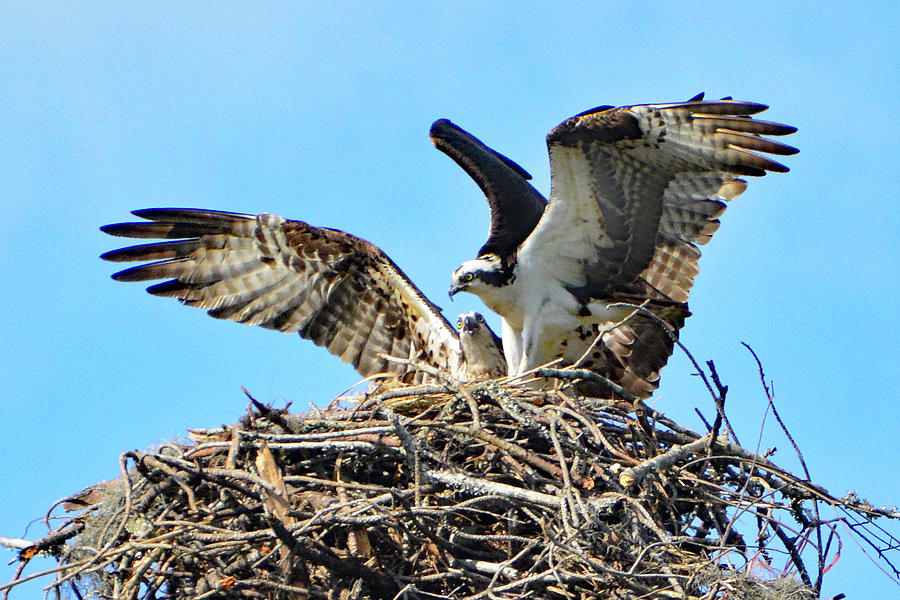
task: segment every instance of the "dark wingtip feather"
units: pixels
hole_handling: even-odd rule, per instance
[[[193,239],[188,240],[168,241],[130,246],[109,251],[101,255],[101,259],[112,262],[155,261],[163,259],[183,258],[188,256],[199,247],[199,243]]]
[[[753,164],[746,164],[732,165],[727,168],[728,171],[741,175],[759,177],[765,176],[767,172],[787,173],[791,170],[786,166],[780,163],[759,155],[748,153],[753,156]]]
[[[705,92],[701,92],[690,98],[687,102],[695,102],[702,101],[705,95]]]
[[[737,133],[730,133],[726,131],[719,130],[717,134],[718,138],[736,147],[743,149],[779,155],[792,155],[800,152],[797,148],[769,139],[755,135],[748,135]]]
[[[219,211],[211,211],[200,209],[169,207],[154,207],[152,208],[136,209],[131,211],[131,214],[144,219],[153,221],[170,220],[174,217],[188,217],[195,214],[214,213]]]
[[[111,278],[116,281],[125,282],[143,281],[146,278],[141,277],[140,271],[144,265],[140,265],[119,271],[111,275]]]
[[[573,119],[579,117],[586,116],[592,114],[606,111],[615,108],[614,106],[610,105],[602,105],[589,109],[588,109],[577,114],[570,118]]]
[[[758,166],[766,171],[769,171],[783,173],[789,172],[789,168],[786,166],[765,156],[755,155],[757,159],[756,166]]]
[[[429,131],[429,136],[432,141],[433,142],[445,136],[448,131],[458,131],[461,129],[449,120],[450,119],[442,118],[435,121],[432,125]]]
[[[184,223],[207,224],[232,222],[236,220],[254,219],[254,215],[233,212],[191,208],[159,207],[133,210],[132,214],[141,218],[153,221],[172,221],[176,223]]]
[[[192,220],[185,219],[165,221],[155,219],[149,222],[132,222],[111,224],[101,227],[101,231],[113,236],[144,239],[164,239],[197,238],[203,235],[212,234],[221,234],[228,231],[228,223],[223,227],[222,221],[199,219]]]
[[[195,289],[197,286],[174,279],[166,281],[146,287],[146,291],[152,295],[156,296],[171,297],[179,297],[182,293],[191,289]]]
[[[793,134],[797,131],[797,127],[769,121],[754,119],[747,119],[738,123],[734,121],[732,124],[737,123],[738,126],[733,129],[749,133],[753,133],[761,135],[768,135],[781,136]],[[732,128],[726,125],[725,128]]]
[[[468,169],[482,170],[490,168],[491,159],[496,159],[503,163],[525,180],[532,180],[532,175],[520,165],[506,156],[487,146],[475,136],[445,118],[440,118],[432,124],[429,134],[430,140],[435,147],[449,156],[467,171],[481,187],[484,182],[479,180],[479,176]],[[479,155],[489,156],[490,159],[478,159]]]
[[[796,127],[775,122],[757,119],[743,118],[737,118],[733,116],[709,116],[704,113],[694,115],[694,119],[703,121],[704,123],[712,125],[721,130],[731,131],[759,135],[765,135],[780,136],[789,135],[797,131]]]
[[[118,249],[116,250],[109,251],[100,255],[100,259],[111,262],[127,262],[129,259],[121,257],[123,249]]]
[[[113,279],[126,282],[156,280],[175,276],[185,259],[173,259],[171,260],[162,260],[138,265],[118,272],[112,275]]]
[[[797,148],[789,145],[782,144],[781,155],[794,155],[799,153],[801,151]]]
[[[753,115],[764,111],[768,109],[768,105],[752,102],[743,101],[722,100],[705,102],[692,108],[698,113],[712,115],[723,115],[744,116]]]
[[[104,225],[99,228],[99,230],[109,235],[120,237],[131,237],[135,227],[143,225],[142,223],[126,222],[128,223],[116,223]]]
[[[792,126],[788,125],[780,124],[780,128],[779,132],[771,135],[788,135],[797,132],[797,127]]]
[[[207,314],[213,318],[227,320],[236,320],[232,317],[239,312],[244,306],[236,306],[226,305],[218,308],[211,309],[207,311]]]
[[[742,121],[737,129],[743,131],[751,133],[756,133],[762,135],[768,135],[781,136],[793,134],[797,131],[796,127],[775,122],[756,119],[747,119]]]
[[[755,167],[748,165],[733,165],[728,168],[729,171],[739,175],[761,177],[766,175],[766,170],[761,168]]]

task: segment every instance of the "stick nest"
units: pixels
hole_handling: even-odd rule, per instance
[[[122,477],[66,499],[66,509],[78,510],[45,538],[20,552],[21,569],[36,552],[53,553],[59,563],[49,589],[84,597],[130,599],[287,598],[291,599],[454,598],[636,599],[641,598],[816,599],[822,576],[837,550],[835,525],[817,517],[820,502],[850,509],[866,523],[876,516],[897,517],[853,498],[841,500],[734,443],[714,427],[703,436],[680,426],[641,403],[585,398],[565,388],[539,391],[496,382],[383,390],[365,395],[355,406],[295,415],[255,403],[235,426],[191,431],[192,442],[168,443],[148,452],[127,452],[121,456]]]

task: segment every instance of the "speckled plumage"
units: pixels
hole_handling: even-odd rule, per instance
[[[760,104],[725,100],[705,102],[701,95],[683,103],[596,108],[568,118],[547,135],[552,177],[550,200],[534,229],[526,234],[505,235],[502,226],[521,192],[521,183],[497,190],[496,182],[479,181],[504,167],[495,161],[490,168],[467,169],[485,193],[491,208],[491,240],[512,240],[506,246],[496,243],[454,272],[452,291],[474,292],[504,319],[504,346],[511,374],[519,373],[563,354],[571,361],[585,331],[606,328],[628,312],[609,309],[611,303],[652,301],[648,308],[661,315],[677,333],[688,313],[686,304],[698,269],[699,245],[707,243],[717,228],[726,202],[744,191],[746,183],[739,175],[762,176],[768,171],[785,172],[788,168],[758,153],[790,155],[798,150],[761,136],[791,134],[796,128],[751,118],[768,107]],[[638,319],[618,328],[595,358],[595,369],[633,382],[633,392],[644,397],[658,384],[658,372],[672,351],[672,342],[650,319]],[[489,153],[479,153],[476,160],[490,160]]]
[[[133,212],[147,221],[106,225],[101,230],[116,236],[173,240],[122,248],[102,255],[106,261],[155,261],[118,272],[112,278],[121,281],[169,280],[147,288],[151,294],[176,298],[186,305],[206,309],[211,316],[290,333],[296,332],[354,366],[363,377],[385,372],[415,383],[432,379],[425,373],[385,359],[384,355],[421,362],[458,380],[505,376],[505,364],[498,342],[486,337],[481,355],[503,361],[504,368],[498,370],[496,363],[468,365],[457,333],[437,308],[377,246],[350,234],[268,214],[251,215],[195,209],[147,209]]]

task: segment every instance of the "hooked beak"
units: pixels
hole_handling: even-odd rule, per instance
[[[464,287],[460,285],[452,285],[449,289],[449,296],[452,301],[453,298],[456,294],[464,289]]]
[[[474,332],[477,328],[477,321],[473,318],[466,316],[463,320],[463,331],[470,334]]]

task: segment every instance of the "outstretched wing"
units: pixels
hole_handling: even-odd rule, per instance
[[[430,131],[430,137],[435,147],[449,156],[470,175],[482,190],[490,206],[491,221],[488,239],[479,251],[478,256],[494,253],[504,257],[514,251],[531,233],[541,218],[547,201],[529,182],[531,175],[515,162],[484,144],[476,137],[446,119],[440,119],[433,124]]]
[[[252,215],[193,209],[162,208],[133,211],[135,215],[148,221],[107,225],[100,229],[111,235],[134,238],[154,238],[170,240],[122,248],[101,255],[103,259],[116,262],[155,261],[118,272],[112,277],[119,281],[169,280],[146,288],[153,295],[177,298],[186,305],[206,309],[211,316],[289,333],[296,332],[352,365],[364,376],[387,372],[417,383],[429,379],[426,375],[385,359],[383,355],[418,360],[456,377],[462,361],[457,334],[440,312],[377,246],[339,230],[322,228],[268,214]]]
[[[790,155],[798,150],[760,136],[792,134],[796,128],[750,118],[768,107],[760,104],[724,100],[593,109],[566,120],[548,134],[552,178],[551,199],[541,221],[519,251],[519,261],[539,265],[546,276],[556,278],[579,298],[608,298],[619,292],[644,293],[655,288],[659,297],[684,302],[696,271],[697,243],[703,243],[715,229],[725,199],[743,191],[744,182],[737,175],[762,176],[768,171],[786,172],[788,168],[758,153]]]
[[[590,183],[593,176],[620,177],[624,186],[640,190],[640,185],[628,181],[628,170],[658,172],[664,181],[661,212],[651,259],[631,284],[609,285],[610,292],[627,291],[626,296],[615,294],[618,299],[639,303],[646,299],[664,301],[653,309],[677,334],[689,312],[680,303],[686,302],[698,270],[699,246],[708,242],[717,228],[726,202],[743,192],[747,184],[735,174],[762,175],[767,170],[788,170],[776,163],[747,151],[755,150],[792,155],[795,149],[758,138],[761,134],[784,135],[794,131],[793,127],[751,120],[748,116],[765,108],[758,104],[734,103],[721,107],[730,97],[714,103],[702,103],[702,93],[681,104],[616,108],[608,106],[598,107],[574,117],[556,129],[578,126],[572,121],[595,114],[594,119],[606,123],[607,131],[597,134],[597,123],[592,123],[596,140],[584,135],[582,164],[597,155],[605,157],[613,170],[611,175],[588,168],[581,183]],[[503,185],[492,179],[510,159],[498,154],[500,161],[489,159],[493,151],[475,138],[449,122],[439,121],[432,127],[432,138],[437,146],[453,157],[478,183],[490,202],[492,218],[491,235],[479,254],[492,251],[504,256],[517,250],[509,241],[518,239],[504,220],[516,214],[520,207],[542,206],[547,202],[531,185]],[[651,319],[640,315],[604,336],[604,343],[587,354],[581,365],[606,375],[640,397],[648,396],[658,385],[659,372],[672,352],[673,340]],[[658,156],[642,157],[637,141],[643,140],[644,153],[654,149],[639,126],[629,134],[629,124],[640,119],[627,111],[647,117],[653,110],[664,110],[665,125],[682,137],[698,137],[700,142],[675,141],[688,149],[688,154],[699,152],[685,167],[683,156],[668,167],[656,165],[669,159],[665,153],[684,154],[685,148],[662,148]],[[570,364],[585,355],[598,330],[580,327],[566,341],[565,358]],[[548,259],[548,266],[562,276],[567,265],[565,260],[554,263]],[[553,250],[577,249],[584,240],[573,239]],[[661,128],[656,142],[660,147],[670,132]],[[575,209],[577,223],[589,220],[583,210]],[[522,168],[512,162],[505,181],[515,181],[510,173]],[[590,151],[591,144],[607,145],[611,148]],[[578,167],[578,159],[565,165],[571,172]],[[624,280],[636,267],[622,271],[619,279]],[[605,281],[603,272],[594,274],[594,281]],[[534,208],[530,208],[530,223],[536,222]],[[728,135],[756,138],[731,140]],[[699,104],[712,104],[705,114]],[[443,147],[436,140],[435,130],[439,131]],[[576,238],[585,230],[572,229]],[[718,159],[715,149],[726,143],[730,145],[718,151]],[[577,267],[573,281],[584,281],[579,278]],[[607,265],[615,261],[607,254]],[[713,159],[703,158],[712,152]],[[616,197],[622,202],[624,193]]]

